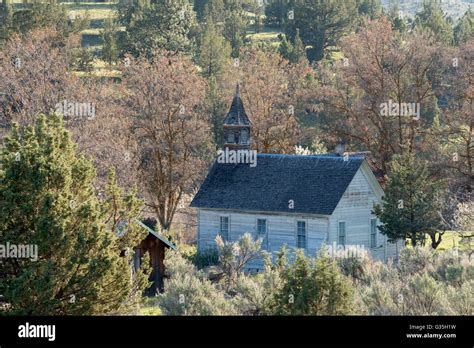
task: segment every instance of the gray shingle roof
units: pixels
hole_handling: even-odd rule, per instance
[[[229,111],[224,121],[224,125],[250,125],[251,123],[246,113],[242,100],[240,96],[240,87],[237,83],[236,92],[234,97]]]
[[[215,162],[200,189],[191,204],[193,208],[226,209],[252,211],[300,213],[331,215],[364,159],[363,157],[351,157],[346,161],[341,156],[323,155],[312,155],[308,156],[296,155],[258,154],[256,167],[251,167],[247,164],[224,164]],[[289,208],[289,200],[294,200],[294,209]]]

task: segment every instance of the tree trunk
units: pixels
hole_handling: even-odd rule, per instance
[[[439,236],[437,240],[436,236],[436,232],[432,232],[434,233],[430,233],[429,235],[431,239],[431,245],[433,249],[436,249],[438,247],[442,240],[442,234],[443,236],[444,232],[439,232]]]

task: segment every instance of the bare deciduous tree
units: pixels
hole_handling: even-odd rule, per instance
[[[390,22],[385,17],[380,20],[370,21],[363,26],[358,33],[350,35],[342,40],[341,47],[345,58],[329,67],[320,66],[320,76],[321,86],[315,90],[315,100],[323,105],[328,118],[326,124],[327,130],[333,137],[347,141],[358,147],[371,151],[385,172],[393,154],[400,153],[402,147],[406,147],[411,151],[420,150],[425,146],[423,137],[430,125],[430,112],[433,107],[435,92],[433,87],[442,70],[438,69],[439,60],[437,47],[425,34],[414,32],[407,36],[392,30]],[[384,114],[381,105],[392,103],[400,107],[410,104],[420,111],[420,115]]]
[[[237,81],[241,82],[241,95],[248,115],[252,122],[252,140],[257,151],[267,153],[288,153],[293,151],[294,146],[298,143],[300,128],[297,116],[300,97],[304,89],[303,81],[308,68],[305,63],[291,64],[275,52],[252,48],[242,51],[241,58],[232,70],[228,71],[225,80],[229,91],[228,96],[232,96],[231,90]]]
[[[132,132],[136,143],[137,155],[139,162],[139,178],[145,193],[147,203],[156,215],[161,226],[165,230],[169,229],[180,202],[184,195],[194,192],[198,177],[204,177],[210,158],[211,149],[210,130],[206,115],[201,112],[205,88],[205,83],[194,66],[188,59],[178,56],[171,57],[165,52],[156,51],[150,61],[143,57],[135,59],[128,57],[130,63],[124,70],[123,84],[125,109],[131,120]]]

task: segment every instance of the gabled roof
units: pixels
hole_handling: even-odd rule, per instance
[[[140,221],[139,220],[135,220],[136,223],[158,239],[162,241],[166,245],[174,250],[176,250],[176,246],[172,243],[165,237],[158,232],[155,231]]]
[[[251,123],[246,113],[242,100],[240,96],[240,87],[237,83],[236,92],[234,97],[229,111],[224,121],[224,125],[245,125],[249,126]]]
[[[251,167],[247,164],[224,164],[215,162],[200,189],[191,204],[192,207],[214,209],[223,209],[249,211],[299,213],[327,215],[331,215],[360,166],[364,161],[363,157],[350,157],[345,161],[343,157],[336,155],[293,155],[259,154],[257,158],[257,166]],[[289,208],[290,199],[294,202],[294,209]]]

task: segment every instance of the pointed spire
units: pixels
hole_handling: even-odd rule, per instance
[[[240,82],[237,82],[236,87],[236,94],[235,94],[229,111],[224,121],[224,125],[250,125],[250,121],[246,113],[240,94]]]

